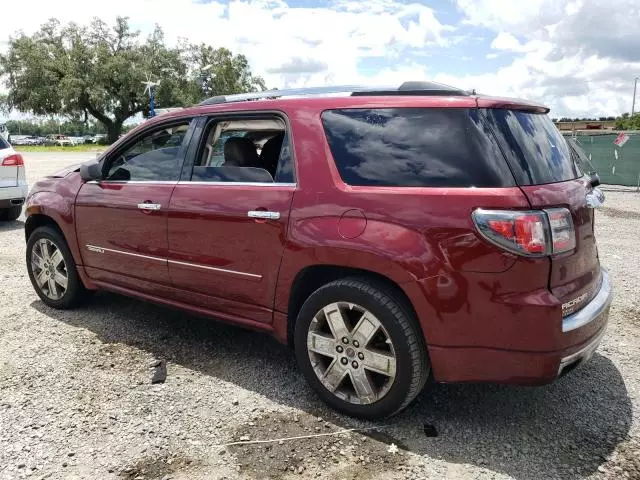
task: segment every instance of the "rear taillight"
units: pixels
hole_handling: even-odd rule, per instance
[[[526,211],[492,210],[478,209],[473,212],[472,216],[477,229],[486,239],[502,248],[518,255],[538,257],[565,252],[575,248],[575,236],[571,214],[567,209],[560,208],[538,211]]]
[[[10,155],[6,157],[2,160],[1,166],[20,166],[24,165],[24,163],[23,158],[21,154],[16,153]]]

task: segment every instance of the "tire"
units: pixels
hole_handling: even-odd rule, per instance
[[[22,211],[22,206],[17,206],[4,209],[0,210],[0,221],[13,221],[17,219],[20,215]]]
[[[69,309],[78,305],[88,297],[89,293],[84,286],[78,274],[75,262],[65,239],[58,230],[49,226],[35,228],[27,242],[26,258],[28,274],[32,284],[38,295],[45,304],[56,309]],[[50,280],[45,281],[41,288],[36,277],[43,271],[32,260],[34,248],[41,258],[46,258],[42,254],[41,242],[45,242],[49,247],[51,268],[46,270],[60,274],[66,274],[66,286],[63,291],[63,284],[57,282],[53,288],[58,295],[57,297],[51,293]],[[55,254],[56,250],[61,254],[63,267],[59,264],[53,265],[60,258]],[[54,274],[46,278],[55,280],[62,277]]]
[[[331,282],[316,290],[303,304],[296,321],[294,333],[294,345],[297,362],[307,381],[323,401],[336,410],[354,417],[369,419],[389,417],[407,407],[422,390],[430,372],[430,365],[423,336],[411,308],[394,290],[383,283],[366,278],[352,277]],[[348,371],[333,392],[323,382],[331,383],[328,379],[339,379],[341,374],[327,374],[331,370]],[[333,332],[338,330],[331,326],[336,318],[346,326],[349,332],[343,339]],[[381,373],[370,370],[366,363],[374,363],[372,357],[385,359]],[[376,332],[364,346],[355,340],[364,337],[362,331]],[[361,387],[368,382],[359,381],[359,393],[353,378],[363,379],[362,374],[366,377],[371,388]],[[368,323],[363,320],[367,314],[370,319]],[[378,326],[361,328],[365,324]],[[336,310],[341,313],[336,317]]]

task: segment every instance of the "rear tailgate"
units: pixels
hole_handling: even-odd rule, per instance
[[[15,153],[13,149],[0,137],[0,188],[9,187],[14,187],[18,185],[18,167],[14,165],[12,166],[2,166],[2,163],[5,158]]]
[[[563,315],[569,315],[584,306],[596,293],[600,280],[600,269],[594,231],[594,212],[587,204],[586,195],[592,188],[590,182],[572,156],[565,140],[546,114],[502,109],[486,109],[487,118],[509,163],[518,184],[535,210],[555,207],[566,208],[571,212],[575,230],[576,242],[575,249],[552,257],[549,289],[563,304]]]
[[[600,281],[600,269],[596,242],[594,234],[594,210],[588,207],[586,201],[586,194],[590,189],[590,184],[585,178],[581,178],[564,182],[542,185],[521,187],[529,200],[533,208],[540,209],[552,207],[562,207],[567,208],[571,211],[576,235],[576,248],[571,252],[551,257],[550,291],[563,303],[563,314],[568,315],[579,309],[594,296]]]

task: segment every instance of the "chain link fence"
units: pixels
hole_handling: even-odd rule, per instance
[[[598,173],[603,184],[630,186],[640,188],[640,132],[624,132],[629,135],[629,139],[621,148],[613,143],[620,132],[609,134],[591,134],[591,132],[576,132],[571,135],[587,154],[594,168]]]

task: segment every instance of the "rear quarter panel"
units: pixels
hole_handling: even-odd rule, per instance
[[[547,287],[549,265],[547,260],[521,262],[515,277],[507,273],[516,263],[516,257],[498,249],[478,237],[470,215],[475,208],[529,208],[529,203],[519,188],[484,189],[456,188],[406,188],[352,187],[342,182],[330,152],[321,121],[321,110],[300,108],[288,113],[293,125],[293,139],[298,171],[299,188],[295,194],[291,211],[289,236],[280,272],[275,301],[275,312],[287,313],[291,288],[297,275],[303,268],[313,265],[330,265],[347,266],[375,272],[390,278],[404,290],[417,312],[424,333],[430,343],[444,345],[499,345],[503,348],[520,347],[517,331],[523,324],[513,321],[512,343],[507,345],[494,333],[503,326],[505,315],[512,316],[519,308],[514,296],[524,291],[531,295],[545,296],[539,303],[547,308],[549,293]],[[530,312],[521,321],[542,330],[538,317]]]

